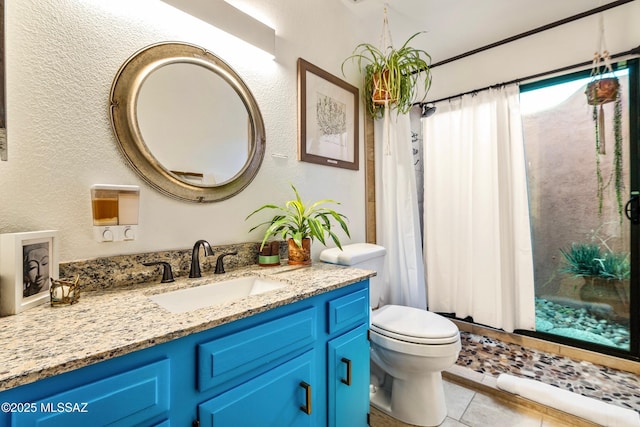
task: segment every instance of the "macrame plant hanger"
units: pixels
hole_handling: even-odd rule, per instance
[[[603,78],[603,74],[613,73],[610,55],[606,46],[603,13],[599,13],[599,29],[598,46],[593,58],[591,75],[592,81],[589,83],[585,92],[588,100],[588,104],[594,106],[594,120],[596,120],[597,132],[597,148],[600,154],[606,154],[605,133],[605,120],[603,106],[604,104],[615,101],[618,93],[619,85],[617,78]]]
[[[622,198],[622,192],[624,187],[621,119],[622,109],[619,79],[614,75],[609,52],[606,46],[603,14],[599,13],[599,33],[597,50],[594,55],[590,81],[585,91],[588,103],[593,107],[593,119],[595,127],[596,170],[597,182],[598,213],[602,213],[603,206],[604,190],[610,183],[614,184],[617,211],[621,222],[623,209]],[[605,118],[603,105],[614,101],[613,114],[613,121],[614,141],[612,161],[612,173],[608,180],[605,180],[602,174],[600,156],[606,154],[605,133]]]
[[[393,95],[387,91],[389,77],[388,73],[383,72],[376,78],[374,78],[374,86],[372,103],[380,105],[381,104],[387,108],[389,101],[393,101]],[[388,19],[387,10],[388,6],[385,2],[384,10],[382,31],[380,36],[379,47],[380,52],[388,57],[389,51],[393,49],[393,45]]]
[[[385,155],[390,155],[390,116],[389,112],[390,96],[386,88],[388,85],[384,82],[388,80],[388,74],[381,73],[377,81],[374,79],[373,97],[372,102],[375,104],[380,104],[384,105],[384,127],[386,136]],[[388,50],[393,49],[393,44],[388,19],[388,15],[387,11],[389,5],[385,2],[383,16],[383,24],[379,42],[380,51],[386,55]]]

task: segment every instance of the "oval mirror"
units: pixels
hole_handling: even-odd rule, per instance
[[[248,185],[255,176],[261,164],[265,149],[264,126],[256,101],[240,77],[224,62],[201,47],[179,42],[168,42],[151,45],[137,52],[125,62],[116,75],[111,90],[111,117],[113,129],[122,152],[139,175],[160,192],[178,199],[199,202],[212,202],[226,199],[236,194]]]

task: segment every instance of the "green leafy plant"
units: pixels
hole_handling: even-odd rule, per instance
[[[372,118],[382,117],[385,106],[384,98],[380,95],[383,91],[387,92],[388,105],[395,108],[401,113],[407,113],[413,105],[419,82],[423,86],[425,98],[430,87],[432,79],[430,69],[431,57],[426,51],[409,46],[410,41],[423,32],[419,32],[411,36],[398,50],[388,45],[383,51],[370,43],[359,44],[354,50],[352,55],[343,61],[342,70],[344,76],[344,66],[348,61],[355,62],[360,72],[364,74],[363,98],[369,114]]]
[[[601,74],[596,74],[585,90],[587,97],[588,104],[592,106],[592,116],[594,123],[595,139],[598,212],[602,213],[604,190],[613,182],[616,198],[616,204],[619,221],[622,222],[624,181],[623,172],[623,158],[622,109],[620,87],[617,77],[602,78]],[[606,182],[601,169],[601,155],[606,154],[605,144],[604,115],[602,104],[614,102],[613,128],[614,132],[614,145],[612,163],[612,174]]]
[[[612,280],[619,280],[628,279],[630,275],[630,267],[628,255],[619,253],[605,253],[602,258],[597,260],[601,265],[600,277]]]
[[[621,280],[629,278],[630,272],[630,267],[628,254],[622,253],[615,253],[608,250],[602,251],[599,245],[591,243],[574,243],[567,249],[559,249],[564,259],[564,263],[559,270],[563,273],[568,273],[578,277],[586,277],[590,276],[601,277],[610,280]]]
[[[302,239],[307,238],[316,239],[326,246],[326,236],[330,237],[337,247],[342,248],[339,238],[332,230],[332,220],[338,223],[346,235],[350,237],[349,229],[346,222],[347,218],[343,214],[322,206],[328,203],[341,204],[331,199],[325,199],[310,203],[304,203],[295,187],[291,185],[295,195],[295,199],[286,201],[284,205],[266,204],[257,209],[247,216],[246,220],[257,213],[266,209],[272,209],[278,212],[271,220],[258,224],[249,231],[252,231],[262,226],[267,226],[261,245],[261,250],[269,238],[279,236],[283,239],[292,238],[298,247],[302,247]]]

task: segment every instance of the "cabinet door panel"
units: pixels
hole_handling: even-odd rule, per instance
[[[169,410],[169,359],[151,364],[43,399],[35,403],[35,412],[12,414],[12,427],[24,427],[28,426],[49,427],[92,426],[104,425],[117,426],[132,426],[155,417]]]
[[[367,426],[367,415],[369,411],[369,371],[370,367],[369,354],[369,342],[367,338],[368,325],[363,325],[328,342],[328,399],[329,403],[328,426],[350,427]]]
[[[370,308],[369,299],[369,289],[365,288],[344,296],[329,301],[328,306],[328,332],[331,334],[342,331],[346,331],[355,326],[368,320]]]
[[[228,391],[200,405],[198,411],[201,427],[267,427],[312,426],[316,425],[313,404],[319,397],[313,388],[317,375],[315,368],[313,351],[310,351],[266,373]],[[301,382],[311,385],[310,402],[307,401],[308,395]],[[310,414],[305,413],[300,407],[311,405]]]
[[[289,315],[252,328],[205,343],[198,346],[198,390],[203,391],[218,386],[243,375],[252,373],[257,371],[267,364],[298,350],[311,346],[316,339],[316,326],[317,316],[315,308],[311,308]]]

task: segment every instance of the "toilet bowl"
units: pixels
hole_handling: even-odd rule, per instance
[[[388,305],[372,312],[371,327],[371,361],[386,374],[380,379],[380,372],[374,375],[379,384],[372,384],[370,396],[372,405],[395,418],[406,423],[422,426],[436,426],[442,423],[447,414],[441,371],[454,365],[458,357],[461,347],[459,332],[455,324],[443,317],[427,311],[410,307]]]
[[[370,320],[371,358],[371,379],[370,394],[371,404],[383,412],[403,422],[420,426],[436,426],[442,423],[447,414],[441,375],[441,371],[454,365],[461,349],[460,334],[455,324],[442,316],[417,308],[395,305],[385,305],[372,311]],[[381,294],[385,249],[378,245],[359,243],[343,246],[343,252],[336,248],[324,250],[319,258],[325,262],[374,270],[379,274],[370,280],[370,300],[372,307],[377,307]]]

